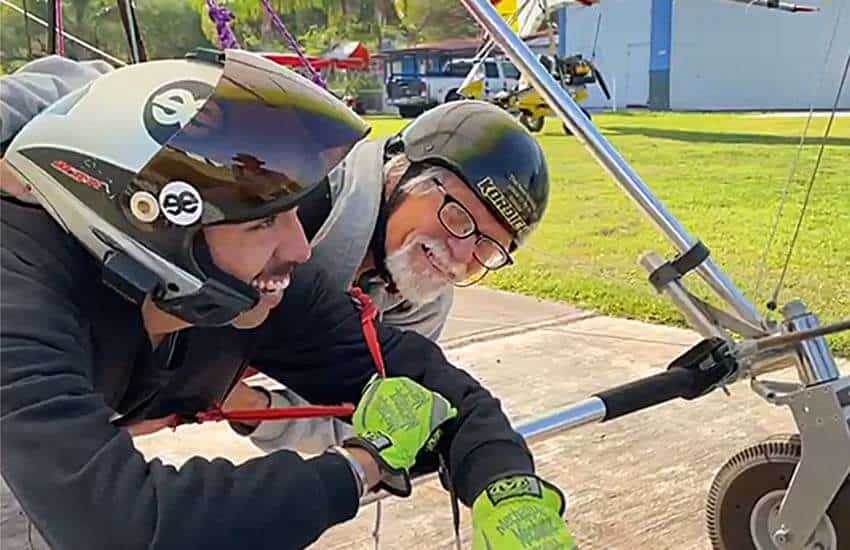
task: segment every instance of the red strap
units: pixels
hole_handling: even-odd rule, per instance
[[[351,292],[361,312],[361,325],[366,342],[373,359],[378,374],[382,377],[386,377],[386,372],[381,349],[374,323],[374,319],[378,313],[378,309],[371,300],[369,296],[361,289],[357,287],[352,287]]]

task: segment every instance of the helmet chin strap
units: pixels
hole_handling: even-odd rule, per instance
[[[194,294],[166,300],[155,298],[155,303],[159,308],[196,326],[227,326],[242,313],[254,307],[259,299],[259,295],[253,287],[219,269],[213,261],[203,233],[199,230],[192,241],[192,258],[207,277],[201,288]]]
[[[397,287],[389,271],[386,266],[386,236],[388,219],[393,205],[401,195],[398,191],[399,187],[398,184],[388,199],[386,196],[385,189],[382,185],[381,201],[374,231],[369,245],[369,249],[372,254],[375,266],[374,269],[378,274],[387,284],[387,291],[393,294],[398,292]]]

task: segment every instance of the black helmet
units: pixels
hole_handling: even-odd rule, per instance
[[[153,61],[124,67],[101,77],[48,108],[17,135],[6,154],[6,161],[32,186],[34,195],[49,213],[104,264],[104,280],[136,301],[151,292],[158,307],[196,325],[222,325],[254,306],[260,297],[255,289],[214,267],[200,229],[205,225],[240,222],[262,218],[290,208],[324,180],[331,169],[369,132],[367,124],[336,98],[295,73],[256,54],[238,50],[201,52],[186,59]]]
[[[541,220],[548,202],[549,182],[547,163],[541,147],[528,131],[506,111],[490,103],[474,100],[462,100],[447,103],[430,110],[409,124],[389,142],[387,150],[390,154],[402,152],[412,164],[423,163],[442,165],[456,173],[494,214],[514,235],[512,249],[520,246]]]

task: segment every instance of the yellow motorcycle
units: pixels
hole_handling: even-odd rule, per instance
[[[562,58],[555,56],[541,55],[540,60],[543,65],[570,94],[577,104],[589,97],[587,86],[591,84],[598,84],[606,98],[610,99],[610,94],[602,74],[594,64],[579,55]],[[521,81],[517,90],[499,93],[487,99],[517,116],[522,124],[531,132],[536,133],[541,131],[545,124],[545,118],[556,116],[542,97],[534,88]],[[470,98],[481,98],[484,94],[479,92],[477,82],[463,89],[463,95]],[[589,120],[592,116],[586,109],[580,107]],[[573,134],[567,126],[562,126],[567,135]]]

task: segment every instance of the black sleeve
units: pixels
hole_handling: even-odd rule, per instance
[[[155,459],[147,463],[127,432],[110,424],[111,411],[100,394],[93,392],[90,337],[67,288],[68,271],[56,269],[47,277],[42,268],[4,248],[2,252],[2,295],[0,301],[0,427],[2,431],[2,475],[30,518],[52,546],[66,549],[119,548],[123,550],[157,548],[302,548],[315,541],[326,528],[354,517],[359,505],[354,477],[345,460],[332,454],[305,461],[292,452],[278,452],[235,466],[225,459],[192,459],[178,470]]]
[[[312,402],[330,404],[345,402],[357,403],[364,386],[376,370],[363,335],[358,311],[348,293],[329,289],[320,270],[308,264],[299,268],[282,304],[277,308],[259,333],[252,364],[262,372],[278,380]],[[406,376],[443,395],[459,409],[459,417],[446,429],[445,438],[448,442],[446,455],[455,490],[462,501],[468,506],[493,478],[508,473],[533,473],[532,457],[522,437],[512,429],[498,401],[467,373],[449,363],[438,346],[416,333],[377,325],[388,376]]]

